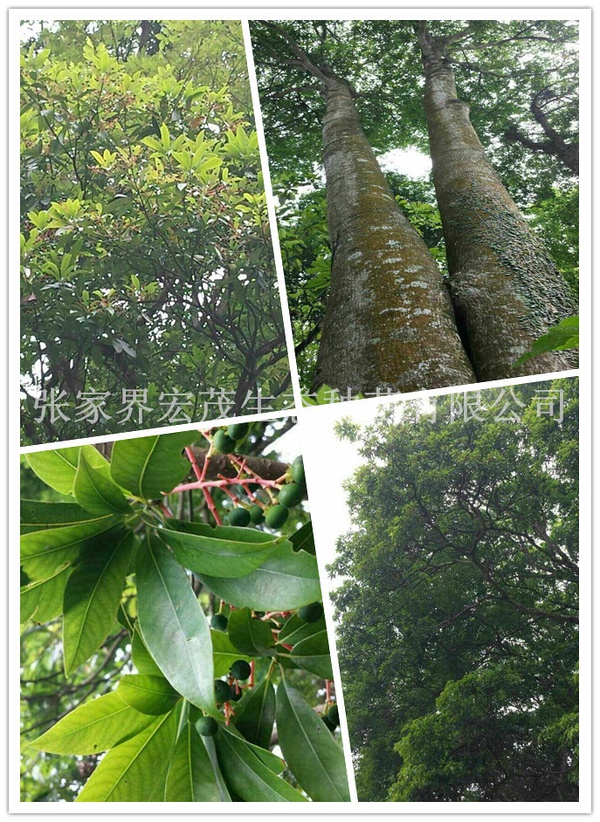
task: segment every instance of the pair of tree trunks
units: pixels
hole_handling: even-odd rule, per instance
[[[332,263],[331,281],[313,388],[324,384],[345,391],[369,393],[383,389],[403,392],[575,368],[576,358],[572,352],[551,352],[515,365],[533,342],[562,319],[575,313],[565,282],[520,213],[492,167],[469,120],[468,105],[458,100],[451,65],[421,22],[417,28],[426,78],[424,106],[429,132],[434,181],[446,241],[450,278],[448,287],[420,235],[412,227],[396,203],[361,127],[349,82],[311,60],[286,33],[298,67],[319,79],[324,100],[323,145]]]

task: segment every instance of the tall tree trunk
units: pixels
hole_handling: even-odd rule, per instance
[[[326,110],[323,123],[323,138],[329,232],[332,250],[332,273],[314,384],[365,392],[388,388],[403,392],[473,382],[474,375],[459,338],[449,297],[440,273],[423,240],[402,213],[396,202],[360,125],[351,90],[347,82],[334,76],[327,76],[324,91]]]
[[[564,318],[577,313],[566,284],[540,242],[530,229],[488,160],[470,121],[468,105],[458,99],[451,64],[444,54],[444,43],[433,39],[423,21],[419,26],[419,37],[426,79],[424,104],[428,127],[435,188],[444,231],[450,275],[450,293],[469,355],[479,381],[574,368],[578,361],[572,351],[552,352],[537,356],[516,367],[515,361],[530,348],[530,343]]]

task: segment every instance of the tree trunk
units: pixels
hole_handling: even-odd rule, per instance
[[[573,351],[552,352],[535,357],[518,366],[514,362],[530,348],[531,343],[564,318],[576,313],[568,288],[540,242],[530,229],[492,167],[470,122],[468,105],[458,99],[452,69],[443,52],[443,44],[432,39],[425,24],[420,23],[419,37],[426,79],[424,104],[428,127],[435,188],[444,231],[450,276],[450,292],[466,347],[479,381],[575,368],[578,362]]]
[[[326,108],[323,124],[324,161],[326,180],[329,230],[332,252],[331,283],[323,325],[314,388],[323,384],[342,390],[370,393],[380,389],[406,392],[474,382],[474,375],[458,334],[449,297],[440,273],[423,240],[406,219],[395,201],[360,125],[350,86],[342,79],[329,74],[323,79]]]

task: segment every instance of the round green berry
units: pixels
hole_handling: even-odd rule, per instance
[[[330,723],[332,724],[334,728],[338,726],[340,722],[339,713],[339,709],[336,703],[330,707],[327,713],[327,717]]]
[[[214,685],[215,691],[215,699],[218,704],[221,704],[229,701],[231,697],[231,688],[229,684],[223,680],[219,679],[215,681]]]
[[[233,526],[244,527],[250,524],[251,519],[251,515],[249,510],[243,507],[239,507],[232,510],[229,515],[229,524]]]
[[[321,602],[314,602],[310,604],[302,607],[298,611],[299,618],[303,621],[309,623],[317,622],[323,615],[324,611],[323,606]]]
[[[227,434],[232,440],[239,441],[244,439],[247,434],[250,427],[248,423],[235,423],[228,426],[227,430]]]
[[[219,452],[225,454],[231,453],[235,450],[236,444],[235,440],[230,437],[224,430],[220,429],[213,435],[213,444],[215,449]]]
[[[232,685],[230,689],[230,701],[237,702],[242,698],[243,694],[242,690],[237,688],[235,685]]]
[[[300,503],[304,494],[303,488],[298,484],[294,482],[282,486],[278,498],[279,503],[287,508],[293,507]]]
[[[213,629],[221,631],[226,631],[228,626],[228,618],[223,614],[216,614],[211,617],[210,625]]]
[[[332,733],[335,731],[336,725],[332,723],[331,719],[329,718],[328,713],[326,713],[321,715],[321,718],[327,727]]]
[[[218,730],[218,722],[213,717],[207,716],[201,716],[196,723],[196,728],[199,734],[203,736],[215,736]]]
[[[230,670],[231,676],[236,679],[242,681],[247,680],[251,673],[251,666],[247,661],[239,659],[237,660],[231,665]]]
[[[293,481],[304,487],[306,483],[304,465],[302,456],[297,456],[292,463],[290,472]]]
[[[277,505],[269,506],[265,511],[265,521],[268,527],[275,529],[280,528],[287,521],[289,514],[289,510],[283,505],[275,504]]]
[[[249,510],[250,516],[250,520],[252,524],[257,525],[264,521],[264,514],[263,510],[261,506],[257,504],[253,504]]]

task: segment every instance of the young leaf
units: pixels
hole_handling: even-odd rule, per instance
[[[257,618],[253,618],[249,608],[240,608],[231,612],[228,623],[228,633],[231,643],[240,651],[251,656],[258,655],[270,655],[274,652],[270,650],[275,643],[272,631],[268,624]]]
[[[21,564],[31,579],[47,578],[53,574],[58,566],[67,562],[72,563],[77,561],[84,547],[89,543],[97,544],[98,539],[110,540],[120,528],[116,528],[121,518],[112,515],[72,525],[24,534],[21,538]]]
[[[275,719],[276,707],[275,691],[269,679],[265,678],[253,688],[247,691],[242,699],[236,706],[234,721],[236,727],[248,741],[263,748],[269,747]]]
[[[178,530],[164,528],[160,530],[160,536],[172,549],[174,554],[184,567],[198,574],[206,574],[223,578],[237,578],[246,576],[262,564],[273,552],[277,545],[276,538],[263,532],[244,528],[231,528],[215,529],[193,523],[184,530],[185,524],[181,524]],[[254,535],[260,535],[259,539]]]
[[[276,717],[280,746],[288,765],[294,776],[310,797],[316,801],[350,801],[344,755],[342,750],[324,723],[298,691],[290,687],[284,678],[278,687],[276,696],[277,706]]]
[[[22,623],[33,617],[40,624],[50,621],[62,613],[64,592],[69,577],[73,569],[69,563],[59,566],[53,575],[47,579],[35,581],[21,588],[20,599],[20,619]]]
[[[294,647],[291,653],[292,660],[303,669],[315,674],[325,679],[333,679],[333,674],[330,654],[326,630],[323,630],[298,642]]]
[[[97,518],[77,504],[72,502],[43,502],[22,499],[20,505],[20,528],[22,534],[52,528],[77,524],[84,521],[89,521]]]
[[[227,579],[202,576],[203,582],[216,595],[237,607],[247,607],[257,610],[275,610],[294,609],[318,600],[321,596],[317,563],[315,557],[303,551],[294,552],[289,543],[279,544],[270,557],[256,570],[247,576],[240,579]]]
[[[190,463],[181,456],[182,449],[195,441],[199,434],[195,431],[189,431],[117,441],[113,447],[110,472],[114,481],[137,497],[148,500],[159,499],[163,493],[168,493],[183,479],[190,469]]]
[[[159,715],[169,712],[180,698],[178,694],[162,676],[134,675],[125,675],[121,679],[117,688],[117,692],[125,702],[140,713],[154,715]]]
[[[119,486],[108,476],[104,476],[102,472],[91,467],[85,449],[82,448],[79,455],[78,465],[73,486],[73,493],[80,506],[94,514],[109,514],[130,512],[131,508]]]
[[[215,740],[220,767],[229,788],[244,801],[288,802],[307,801],[304,797],[290,785],[272,772],[255,754],[246,742],[221,726]]]
[[[26,455],[27,462],[42,481],[62,494],[72,494],[81,446],[73,447],[35,453]],[[97,449],[92,446],[84,446],[89,464],[94,468],[106,466],[107,462]]]
[[[211,635],[213,650],[214,674],[215,678],[219,678],[228,673],[232,663],[239,659],[250,661],[251,657],[243,655],[231,642],[227,634],[220,631],[211,630]]]
[[[152,716],[139,713],[125,703],[117,692],[112,692],[80,705],[58,722],[51,729],[29,744],[35,749],[57,754],[70,754],[85,755],[99,753],[115,746],[127,739],[138,734],[154,720]]]
[[[80,564],[70,577],[65,590],[63,639],[65,672],[67,676],[94,653],[110,633],[116,618],[134,540],[132,531],[100,546],[85,550]]]
[[[213,770],[210,758],[201,738],[192,723],[188,722],[183,728],[174,750],[167,775],[165,793],[164,797],[165,801],[192,802],[216,802],[221,801],[221,795],[215,774]]]
[[[111,749],[97,767],[77,798],[76,802],[138,802],[149,801],[164,791],[166,773],[172,750],[175,744],[180,716],[180,708],[178,706],[169,713],[156,719],[141,732]]]
[[[534,341],[531,345],[530,351],[522,355],[516,362],[517,365],[533,357],[550,351],[571,349],[579,347],[579,316],[572,316],[564,319],[555,326],[551,327],[546,333]]]
[[[165,677],[178,692],[194,705],[210,713],[215,713],[213,658],[210,631],[206,618],[195,596],[186,573],[179,563],[154,535],[146,541],[144,549],[139,551],[136,568],[136,580],[138,595],[138,624],[144,643]]]

